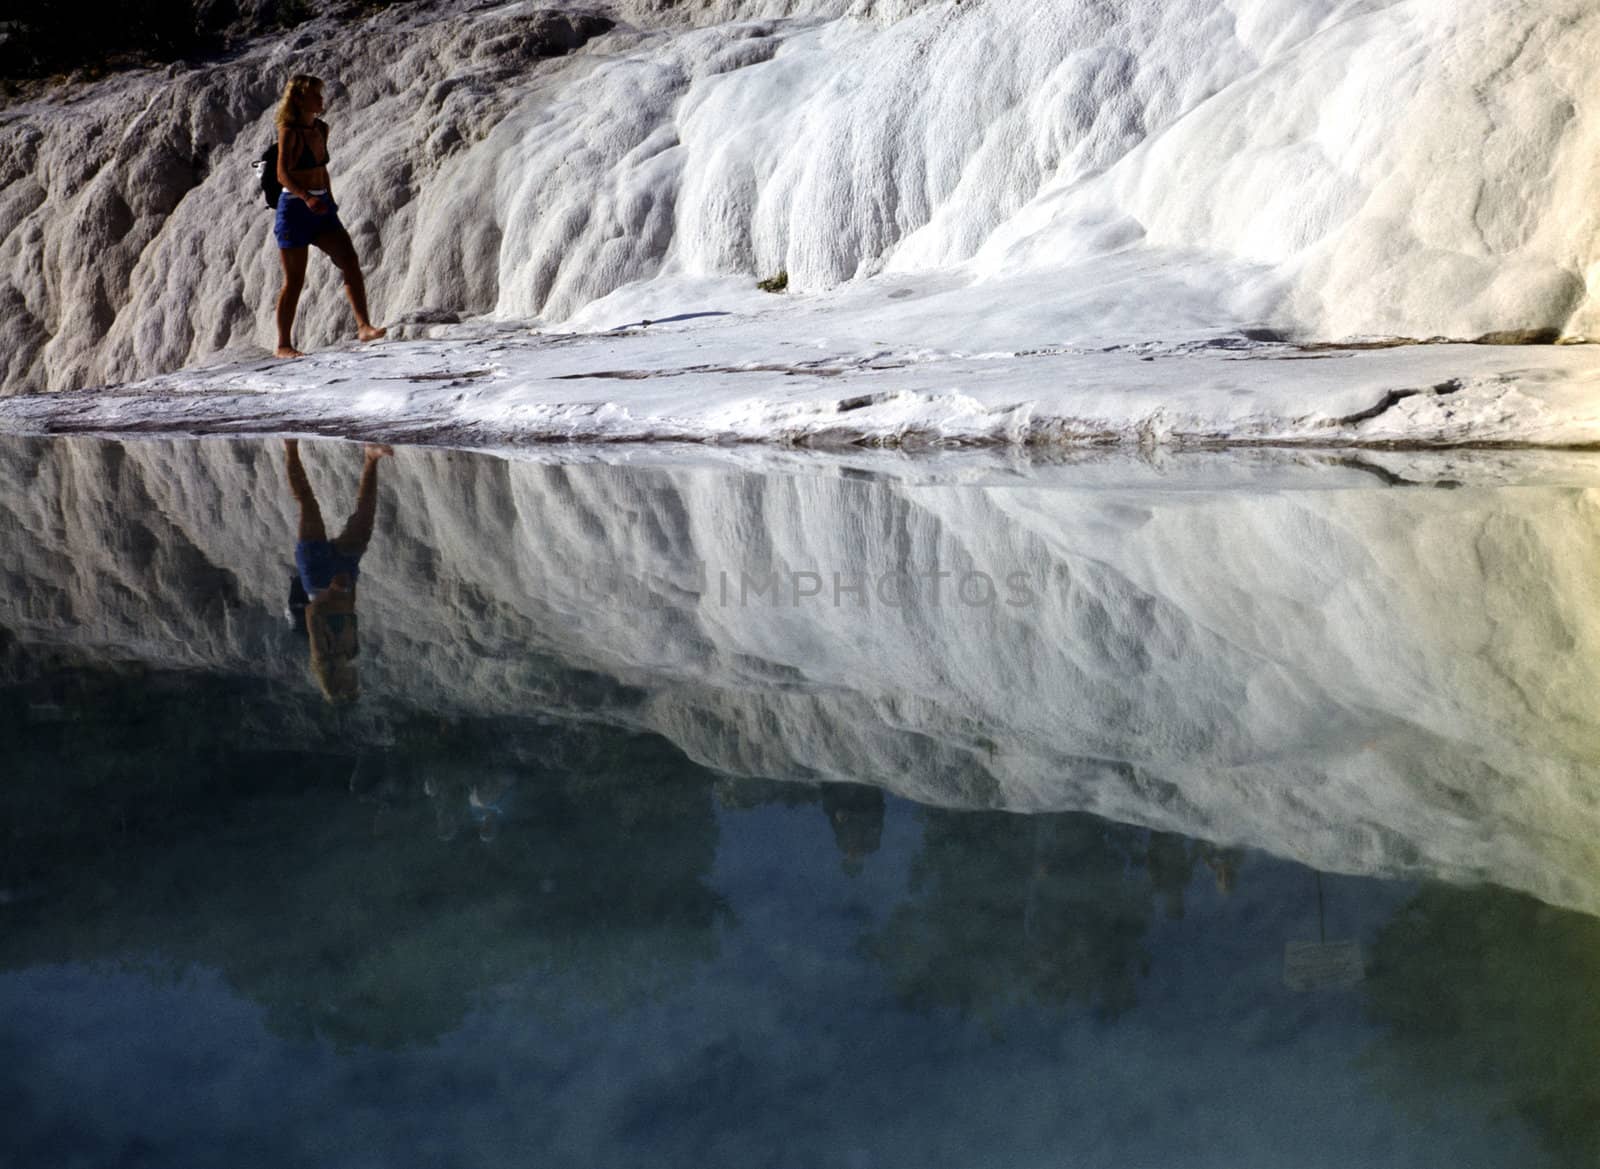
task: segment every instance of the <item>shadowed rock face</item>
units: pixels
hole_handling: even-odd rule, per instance
[[[1493,881],[1563,906],[1600,911],[1597,808],[1600,519],[1593,490],[1561,488],[1240,492],[1073,485],[1070,476],[973,486],[841,474],[824,464],[766,474],[717,466],[547,465],[441,451],[407,450],[382,467],[381,521],[361,575],[361,698],[346,733],[380,743],[387,725],[418,710],[469,718],[592,717],[663,735],[694,760],[737,775],[869,782],[924,803],[969,808],[1082,811],[1226,844],[1248,844],[1328,870]],[[0,445],[0,529],[8,533],[0,624],[23,657],[51,648],[86,662],[132,661],[268,681],[308,711],[318,705],[304,650],[280,624],[295,518],[277,443],[55,440]],[[348,446],[307,446],[311,478],[330,518],[349,506],[360,461]]]
[[[13,394],[129,380],[269,340],[279,265],[249,167],[272,135],[271,107],[291,71],[329,79],[333,181],[379,314],[391,320],[488,313],[560,321],[621,286],[660,278],[787,275],[792,289],[812,292],[882,271],[947,270],[971,261],[990,280],[1149,246],[1153,264],[1199,264],[1194,280],[1227,312],[1313,336],[1584,336],[1600,330],[1590,290],[1599,222],[1590,191],[1600,125],[1580,98],[1595,65],[1594,13],[1581,1],[1467,4],[1419,14],[1412,5],[1264,0],[1117,6],[1078,0],[1047,12],[1024,0],[957,6],[837,0],[623,4],[619,9],[486,7],[454,1],[322,16],[203,67],[120,74],[10,105],[0,117],[0,389]],[[301,345],[322,347],[350,332],[340,288],[316,260],[301,317]],[[1098,302],[1029,345],[1102,328],[1126,315]]]
[[[163,65],[180,60],[195,62],[213,59],[251,37],[284,31],[312,16],[312,8],[300,0],[136,0],[132,3],[117,3],[112,0],[81,0],[71,5],[36,5],[17,13],[0,32],[0,74],[13,82],[23,79],[102,76],[105,72]],[[323,6],[323,10],[351,20],[396,0],[375,0],[365,5],[350,3]]]

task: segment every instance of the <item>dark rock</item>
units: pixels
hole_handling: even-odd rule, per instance
[[[1549,327],[1495,331],[1486,333],[1474,339],[1473,343],[1483,345],[1553,345],[1560,339],[1561,333],[1559,329]]]
[[[195,8],[194,17],[197,29],[210,33],[221,33],[240,18],[241,14],[235,0],[199,0]]]

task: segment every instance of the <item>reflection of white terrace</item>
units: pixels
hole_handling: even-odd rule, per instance
[[[1008,457],[827,455],[567,450],[578,462],[517,461],[416,447],[383,466],[380,525],[362,573],[362,708],[409,707],[492,717],[550,714],[604,719],[661,732],[698,761],[739,775],[871,781],[923,803],[1089,811],[1120,821],[1265,849],[1327,871],[1491,880],[1561,905],[1600,911],[1593,781],[1600,752],[1596,563],[1600,563],[1593,456],[1393,452],[1340,456],[1255,452],[1029,463]],[[283,644],[280,613],[294,519],[276,442],[54,439],[0,444],[0,521],[26,536],[11,561],[0,625],[25,646],[67,646],[80,656],[264,676],[312,692],[303,657]],[[818,573],[836,566],[868,574],[922,571],[1025,573],[1041,597],[1034,606],[797,604],[718,604],[716,573]],[[335,508],[359,458],[345,445],[305,444],[311,479]],[[649,595],[597,596],[594,581],[626,579]]]

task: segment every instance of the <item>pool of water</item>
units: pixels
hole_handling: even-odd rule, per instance
[[[300,486],[280,441],[0,440],[0,1166],[232,1165],[1590,1167],[1600,1159],[1600,462],[1581,456],[1086,456],[1050,463],[998,458],[400,451],[370,464],[371,536],[360,538],[362,447],[303,442]],[[311,493],[340,554],[360,559],[350,591],[295,568]]]

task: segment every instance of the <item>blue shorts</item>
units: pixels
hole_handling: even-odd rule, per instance
[[[306,203],[285,190],[280,194],[275,215],[274,232],[279,248],[284,249],[309,246],[317,237],[328,231],[343,229],[337,214],[337,206],[330,193],[318,197],[327,209],[322,215],[312,212]]]
[[[342,573],[349,575],[353,584],[359,576],[359,555],[352,556],[340,552],[331,540],[299,541],[295,547],[295,562],[302,586],[310,597],[330,586],[334,577]]]

